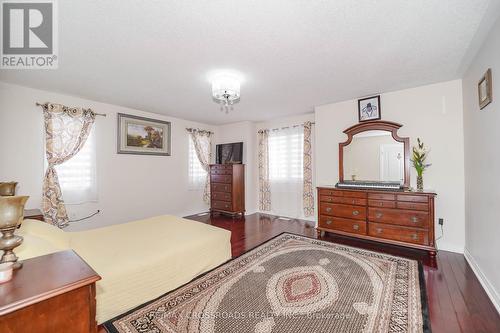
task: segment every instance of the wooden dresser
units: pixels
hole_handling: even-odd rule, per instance
[[[210,211],[211,213],[218,212],[233,215],[239,215],[243,216],[245,211],[244,164],[215,164],[210,166],[211,205]]]
[[[24,219],[33,219],[41,221],[44,221],[44,217],[42,211],[39,209],[26,209],[28,210],[24,210]]]
[[[0,333],[21,333],[26,332],[49,333],[93,333],[97,332],[96,315],[95,284],[100,278],[77,254],[69,250],[25,260],[23,263],[23,267],[15,271],[12,280],[0,285]]]
[[[434,231],[434,203],[435,193],[401,191],[353,190],[347,190],[330,187],[318,187],[318,232],[328,232],[370,240],[426,250],[432,257],[436,255]]]

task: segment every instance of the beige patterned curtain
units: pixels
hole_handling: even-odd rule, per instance
[[[312,154],[311,137],[312,123],[308,121],[304,123],[304,131],[303,154],[303,212],[305,217],[308,217],[314,215],[314,199],[312,179]]]
[[[91,109],[72,108],[57,104],[46,103],[42,105],[44,114],[46,149],[46,154],[48,165],[44,179],[43,188],[43,210],[45,221],[61,228],[67,226],[69,222],[55,166],[66,162],[78,153],[84,145],[95,121],[95,114]]]
[[[260,130],[258,133],[258,155],[259,177],[259,207],[260,211],[271,211],[271,194],[270,190],[269,169],[269,147],[268,143],[269,139],[269,130]]]
[[[212,155],[212,141],[211,143],[213,133],[209,131],[202,130],[190,128],[186,129],[192,138],[196,153],[198,159],[203,168],[207,173],[204,190],[203,197],[204,202],[208,204],[210,203],[210,179],[209,175],[210,169],[210,163]]]

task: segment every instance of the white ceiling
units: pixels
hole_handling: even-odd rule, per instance
[[[311,112],[314,106],[362,96],[435,82],[459,78],[461,65],[492,0],[324,0],[261,0],[251,1],[217,0],[204,1],[184,0],[171,1],[109,0],[105,1],[59,0],[59,70],[1,70],[0,77],[2,81],[79,96],[90,99],[212,124],[221,124],[244,120],[260,121],[285,116]],[[229,115],[223,114],[211,99],[211,89],[206,77],[211,70],[227,68],[239,71],[245,75],[241,101]]]

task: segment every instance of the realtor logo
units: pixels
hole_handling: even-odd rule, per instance
[[[56,69],[58,64],[57,49],[57,28],[56,5],[55,0],[36,1],[8,0],[1,0],[1,7],[2,29],[2,47],[0,67],[4,69]]]

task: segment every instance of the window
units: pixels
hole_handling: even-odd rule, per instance
[[[272,202],[271,209],[273,214],[283,216],[294,218],[301,218],[303,215],[303,202],[302,198],[303,188],[303,140],[304,136],[302,127],[294,127],[270,132],[268,144],[269,146],[269,170],[270,186]]]
[[[274,131],[269,134],[269,176],[271,182],[302,182],[303,176],[303,129],[299,127],[295,127],[276,131]]]
[[[70,204],[80,204],[88,202],[93,202],[97,201],[96,168],[96,143],[94,130],[93,128],[87,140],[78,154],[60,165],[56,166],[58,177],[65,203]]]
[[[188,168],[189,168],[188,172],[189,176],[189,190],[202,190],[205,185],[207,173],[203,168],[197,156],[193,141],[190,135],[189,138],[189,159]]]

